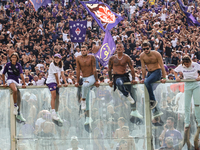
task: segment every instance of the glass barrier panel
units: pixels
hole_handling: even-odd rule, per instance
[[[0,91],[0,111],[1,109],[0,118],[0,122],[1,126],[0,127],[0,149],[3,150],[7,150],[11,148],[10,145],[11,145],[10,136],[10,94],[9,89],[5,89],[1,88]]]
[[[50,110],[51,95],[48,88],[28,89],[20,89],[22,101],[21,106],[21,112],[26,120],[26,124],[22,124],[17,123],[17,140],[18,146],[25,147],[26,150],[34,150],[36,149],[41,150],[46,149],[51,150],[64,150],[69,149],[78,145],[79,148],[87,150],[100,149],[115,150],[123,147],[129,150],[131,149],[136,150],[146,149],[145,130],[144,103],[144,85],[140,84],[131,86],[133,98],[135,99],[138,111],[143,117],[143,119],[136,118],[131,116],[131,108],[133,108],[129,101],[125,98],[119,90],[113,91],[113,89],[108,86],[92,87],[86,99],[89,100],[88,111],[82,111],[80,106],[81,92],[81,88],[72,87],[60,88],[59,93],[59,114],[63,122],[63,126],[61,128],[52,122]],[[88,113],[91,118],[92,122],[90,125],[83,125],[86,121],[86,116]]]
[[[154,83],[153,86],[155,97],[158,102],[158,105],[163,114],[161,117],[161,120],[157,118],[153,119],[152,131],[154,144],[154,148],[157,149],[167,149],[173,148],[176,150],[184,150],[193,149],[193,148],[189,148],[187,147],[187,143],[189,143],[194,147],[194,139],[196,132],[197,125],[196,124],[194,105],[194,101],[192,97],[191,102],[191,103],[187,101],[187,104],[185,104],[185,94],[184,92],[185,84],[186,83],[183,82],[179,83],[167,83],[163,84],[159,83]],[[185,109],[185,105],[187,105],[189,110],[190,110],[190,131],[184,133],[184,129]],[[186,144],[184,141],[184,136],[185,134],[187,138]],[[156,122],[158,124],[155,126]],[[199,138],[199,133],[198,136]]]

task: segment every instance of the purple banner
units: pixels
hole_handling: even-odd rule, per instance
[[[87,1],[88,2],[81,1],[81,3],[92,16],[96,21],[101,28],[105,31],[106,31],[106,29],[110,30],[114,27],[122,20],[123,20],[123,17],[122,17],[115,13],[111,11],[110,7],[106,4],[101,2],[95,1],[96,2],[89,1],[91,2]]]
[[[41,6],[45,6],[49,4],[47,3],[52,3],[52,0],[30,0],[30,2],[33,6],[36,12]]]
[[[116,46],[112,36],[109,31],[110,30],[106,30],[106,31],[103,43],[101,47],[97,53],[93,55],[99,60],[99,61],[101,64],[101,65],[105,66],[107,65],[110,58],[112,56],[116,49]]]
[[[183,4],[181,0],[177,0],[177,4],[181,11],[182,15],[184,15],[186,18],[187,22],[189,26],[200,26],[200,24],[192,14],[187,12],[188,7]]]
[[[84,42],[85,40],[87,25],[87,21],[69,21],[70,33],[71,42]]]

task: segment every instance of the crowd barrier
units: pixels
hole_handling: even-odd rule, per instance
[[[62,127],[59,127],[52,122],[50,111],[50,104],[51,96],[49,90],[46,86],[39,87],[31,86],[25,89],[19,88],[20,90],[22,102],[21,103],[21,112],[26,120],[25,124],[16,122],[13,113],[13,104],[12,93],[9,88],[0,87],[0,107],[1,111],[0,116],[0,120],[1,124],[0,129],[0,149],[3,150],[59,150],[65,150],[74,146],[73,144],[78,144],[78,147],[85,150],[102,149],[107,148],[107,150],[116,150],[125,143],[124,146],[128,150],[147,150],[160,149],[160,147],[170,145],[175,146],[183,141],[184,141],[184,82],[192,82],[188,80],[180,83],[173,81],[168,81],[164,84],[158,82],[153,84],[154,93],[158,101],[158,105],[163,114],[160,122],[157,118],[153,120],[149,104],[149,100],[148,93],[144,84],[140,84],[132,85],[132,90],[134,98],[137,102],[137,109],[144,119],[135,118],[130,116],[131,110],[130,103],[125,98],[119,90],[114,91],[106,84],[101,84],[99,88],[91,87],[90,92],[88,96],[89,100],[89,113],[93,120],[92,124],[89,126],[84,126],[85,118],[85,113],[81,111],[79,101],[81,94],[81,87],[77,88],[72,85],[60,88],[60,98],[59,113],[64,122]],[[174,127],[178,133],[173,134],[173,132],[169,134],[170,138],[161,139],[161,135],[163,131],[168,117],[174,117]],[[193,146],[196,130],[196,125],[194,113],[194,107],[192,102],[191,107],[191,114],[190,141]],[[78,143],[73,143],[74,135],[78,138]],[[128,127],[128,131],[119,129],[123,126]],[[186,150],[188,149],[187,144],[181,149]],[[120,138],[126,136],[126,138]],[[171,137],[172,141],[169,141]]]

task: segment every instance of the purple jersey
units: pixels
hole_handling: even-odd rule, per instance
[[[18,84],[19,82],[18,78],[21,76],[16,76],[13,72],[12,68],[11,67],[11,62],[7,63],[4,69],[3,74],[6,74],[6,72],[8,76],[7,80],[10,79],[15,80]],[[21,63],[16,63],[15,67],[16,67],[17,70],[18,68],[20,75],[22,72],[22,68],[20,64]]]
[[[166,131],[164,141],[164,145],[162,146],[166,146],[165,140],[168,136],[169,137],[173,138],[173,145],[177,145],[182,139],[182,135],[181,134],[178,130],[174,129],[176,130],[168,130]]]

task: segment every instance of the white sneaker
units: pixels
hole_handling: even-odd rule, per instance
[[[14,106],[13,114],[16,115],[18,114],[18,111],[19,107],[18,106]]]
[[[81,100],[81,110],[86,110],[86,99],[85,101]]]
[[[91,117],[86,117],[86,121],[85,121],[84,125],[91,124],[93,121]]]
[[[51,115],[52,119],[55,120],[59,120],[59,118],[56,113],[57,112],[52,112]]]
[[[129,93],[128,97],[126,97],[128,101],[132,104],[136,103],[135,102],[133,98],[132,98],[130,94]]]

